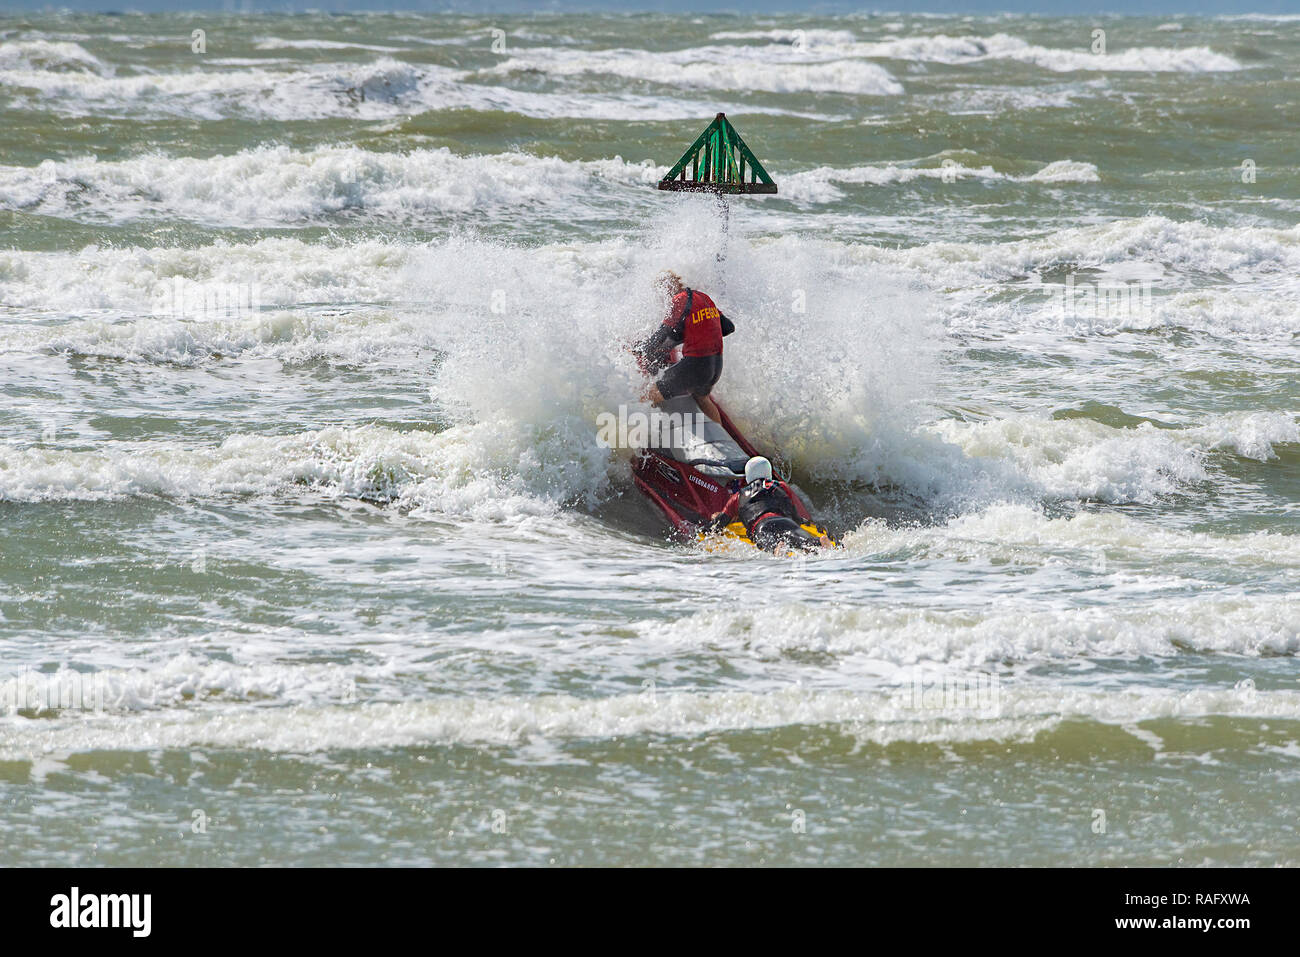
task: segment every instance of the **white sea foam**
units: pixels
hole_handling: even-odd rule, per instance
[[[1104,77],[1083,82],[1072,80],[1058,84],[1039,83],[1029,86],[1001,85],[964,85],[954,90],[930,94],[919,94],[911,101],[918,106],[926,106],[955,115],[1020,113],[1028,110],[1065,108],[1074,106],[1079,100],[1106,95],[1109,81]]]
[[[104,77],[113,75],[113,68],[75,42],[54,42],[42,39],[33,39],[4,42],[0,43],[0,79],[8,72],[40,71],[52,73],[75,72],[84,72]]]
[[[402,48],[396,47],[320,39],[291,39],[270,36],[260,38],[253,43],[255,48],[261,50],[293,49],[314,50],[344,50],[351,49],[389,53],[400,52]]]
[[[357,698],[357,678],[383,675],[386,668],[307,663],[242,665],[183,654],[150,668],[141,667],[82,671],[61,670],[50,672],[27,671],[0,676],[0,715],[15,711],[29,711],[47,716],[59,712],[129,712],[182,707],[192,700],[219,696],[225,700],[274,700],[283,704],[308,704],[329,700],[348,701]]]
[[[780,262],[786,255],[818,257],[835,262],[837,272],[867,282],[874,272],[902,274],[919,285],[976,289],[1021,278],[1060,264],[1105,269],[1146,265],[1157,269],[1141,278],[1161,280],[1166,270],[1223,273],[1255,284],[1186,290],[1156,304],[1172,314],[1203,315],[1207,322],[1253,317],[1261,334],[1271,328],[1290,336],[1298,319],[1291,302],[1276,293],[1251,290],[1268,277],[1284,284],[1300,267],[1300,228],[1218,227],[1146,217],[1062,230],[1012,242],[939,242],[906,247],[880,247],[794,237],[757,240],[754,255],[766,262]],[[259,281],[265,305],[409,298],[395,282],[396,268],[405,265],[418,247],[369,240],[346,248],[279,238],[246,244],[220,242],[190,249],[90,247],[75,253],[0,251],[0,289],[7,304],[38,309],[42,303],[74,314],[82,309],[140,310],[157,284],[181,275],[188,280]],[[307,213],[322,206],[352,178],[376,180],[358,192],[372,192],[383,204],[381,175],[393,169],[393,186],[419,179],[421,165],[432,175],[442,161],[471,172],[480,158],[418,152],[411,161],[415,171],[402,170],[400,157],[390,166],[369,166],[372,154],[348,148],[283,154],[274,149],[239,155],[240,161],[193,169],[194,180],[230,170],[219,188],[239,192],[232,173],[241,168],[254,177],[272,175],[282,156],[296,195],[285,200],[290,211]],[[660,169],[615,160],[568,164],[515,153],[481,159],[488,170],[499,164],[523,180],[555,168],[554,184],[583,188],[606,182],[639,191]],[[619,269],[639,240],[538,248],[534,255],[545,261],[572,259],[586,270]],[[103,167],[106,181],[133,181],[141,167],[86,163],[82,169],[93,177]],[[9,180],[11,202],[26,185],[40,180],[39,166]],[[513,269],[531,270],[527,253],[505,251]],[[509,202],[511,176],[486,201]],[[867,168],[867,176],[891,176],[887,168]],[[462,254],[475,257],[488,249],[485,244]],[[531,194],[525,182],[517,196],[521,202]],[[1036,287],[1046,313],[1051,301]],[[180,203],[186,201],[177,188],[168,191]],[[688,218],[695,228],[710,229]]]
[[[694,64],[745,65],[750,88],[783,90],[774,74],[791,65],[842,64],[878,59],[902,60],[960,65],[1002,59],[1023,62],[1057,72],[1216,72],[1241,70],[1239,62],[1208,47],[1136,47],[1096,54],[1084,42],[1076,48],[1048,48],[1005,33],[953,36],[945,34],[901,36],[879,41],[857,41],[849,31],[777,29],[765,31],[729,31],[713,34],[712,39],[768,39],[769,44],[723,44],[654,52],[629,48],[596,51],[538,47],[499,67],[498,71],[534,70],[556,75],[601,73],[667,82],[673,68]],[[733,82],[733,75],[698,73],[701,82]],[[838,91],[879,94],[874,85],[865,89],[842,85]]]
[[[861,246],[853,253],[864,261],[881,262],[951,285],[976,285],[982,282],[1003,282],[1034,274],[1038,270],[1066,263],[1082,267],[1134,262],[1160,264],[1174,270],[1218,274],[1237,282],[1255,282],[1275,276],[1291,276],[1300,270],[1300,226],[1289,229],[1260,226],[1215,226],[1199,222],[1179,222],[1160,216],[1146,216],[1052,231],[1025,239],[999,243],[935,242],[895,250]]]
[[[691,737],[754,729],[831,727],[866,742],[884,745],[900,743],[1026,742],[1070,719],[1083,719],[1136,730],[1137,723],[1164,720],[1191,722],[1214,716],[1249,716],[1291,721],[1300,709],[1300,695],[1291,691],[1244,692],[1237,689],[1048,690],[1013,684],[999,688],[997,712],[984,716],[961,709],[919,708],[908,684],[887,691],[778,690],[761,693],[743,691],[642,693],[593,698],[558,695],[485,698],[435,698],[412,702],[226,710],[193,708],[161,717],[155,712],[56,720],[0,719],[0,759],[16,762],[89,751],[174,749],[201,746],[307,753],[362,748],[387,748],[458,744],[514,746],[531,742],[614,739],[643,735]]]
[[[320,147],[304,152],[283,146],[248,149],[228,156],[176,157],[155,154],[108,162],[92,157],[40,164],[34,167],[0,167],[0,207],[58,216],[124,221],[145,216],[180,216],[211,224],[248,225],[306,221],[343,214],[380,217],[387,223],[447,212],[477,212],[488,217],[518,205],[556,207],[589,202],[591,187],[629,187],[620,197],[628,201],[640,200],[667,169],[650,161],[632,162],[618,156],[596,160],[568,160],[519,152],[460,156],[447,148],[415,150],[403,153],[374,152],[351,146]],[[823,167],[782,177],[782,196],[797,202],[830,203],[844,196],[838,185],[895,185],[923,179],[979,179],[1061,184],[1095,182],[1099,176],[1094,165],[1061,159],[1026,177],[1003,174],[988,166],[970,167],[966,165]]]
[[[326,65],[276,70],[262,67],[103,76],[90,71],[55,73],[42,70],[12,70],[0,72],[0,83],[15,90],[14,102],[19,107],[76,116],[117,113],[134,116],[178,116],[211,120],[234,116],[250,116],[286,120],[302,120],[351,115],[375,118],[399,114],[428,90],[454,86],[460,72],[432,66],[416,68],[388,58],[369,65]]]
[[[1012,60],[1031,64],[1056,72],[1097,71],[1135,72],[1217,72],[1241,70],[1241,65],[1234,59],[1204,46],[1183,48],[1149,47],[1131,48],[1104,53],[1092,53],[1085,43],[1075,49],[1043,47],[1004,33],[987,36],[949,36],[945,34],[903,37],[882,41],[848,45],[837,52],[866,57],[955,64],[974,63],[987,60]]]
[[[831,203],[841,200],[845,194],[835,184],[884,186],[911,183],[918,180],[958,181],[972,179],[987,181],[1010,181],[1060,184],[1097,182],[1100,178],[1095,164],[1067,160],[1053,161],[1031,175],[1017,176],[1000,172],[989,166],[971,167],[954,160],[946,166],[941,163],[933,166],[864,166],[845,168],[821,167],[784,176],[782,180],[782,195],[796,202]]]
[[[547,396],[549,376],[529,383],[527,367],[513,387],[496,396],[463,395],[475,420],[440,433],[395,431],[378,426],[326,430],[287,436],[236,435],[209,449],[156,441],[144,446],[104,441],[91,451],[0,445],[0,500],[92,500],[137,495],[184,498],[247,494],[294,496],[304,487],[326,494],[391,498],[410,506],[486,518],[533,512],[546,515],[562,504],[584,498],[594,502],[618,481],[618,459],[596,443],[590,385]],[[815,437],[787,442],[784,451],[805,467],[833,470],[848,478],[861,467],[864,477],[919,488],[935,499],[997,496],[1144,503],[1208,480],[1206,455],[1218,452],[1264,461],[1273,456],[1276,444],[1300,442],[1296,420],[1282,415],[1244,415],[1188,430],[1115,429],[1089,420],[1005,419],[976,424],[943,420],[929,426],[948,446],[910,434],[891,423],[881,428],[875,442],[856,452],[834,444],[859,439],[833,407]],[[477,365],[463,352],[463,362],[441,377],[443,388],[472,377]]]
[[[1300,535],[1271,532],[1215,533],[1171,529],[1112,511],[1081,511],[1069,516],[1051,517],[1035,506],[1002,503],[965,514],[939,526],[908,527],[870,519],[845,537],[846,554],[888,560],[951,559],[959,561],[983,560],[1028,565],[1065,564],[1103,574],[1158,567],[1173,572],[1186,569],[1229,568],[1260,571],[1294,568],[1300,563]]]
[[[205,61],[208,68],[162,73],[115,74],[112,69],[76,59],[76,50],[64,51],[70,62],[66,70],[45,69],[39,57],[56,55],[44,49],[30,50],[11,51],[9,68],[0,63],[0,88],[10,89],[12,108],[74,116],[124,115],[134,118],[174,116],[210,120],[238,117],[287,121],[316,120],[334,117],[395,118],[426,111],[468,110],[516,112],[528,116],[657,120],[693,118],[719,108],[734,109],[730,104],[698,103],[676,97],[627,93],[593,94],[538,92],[468,81],[478,74],[434,64],[412,64],[384,55],[369,63],[300,64],[270,59],[218,70],[219,60]],[[754,112],[781,113],[778,108],[759,106]]]
[[[1300,21],[1300,13],[1292,14],[1285,14],[1249,13],[1247,14],[1231,14],[1217,15],[1212,19],[1229,21],[1264,22],[1287,22]]]
[[[306,314],[296,318],[280,314],[207,324],[178,322],[164,317],[143,318],[128,324],[114,321],[124,315],[150,317],[159,293],[179,278],[188,283],[257,285],[263,308],[304,304],[359,303],[402,298],[398,277],[412,253],[412,247],[371,240],[331,246],[277,237],[245,245],[218,241],[208,246],[133,248],[89,246],[74,252],[0,251],[0,301],[12,309],[74,318],[56,325],[4,327],[1,342],[9,349],[52,349],[171,361],[183,358],[188,345],[201,351],[239,352],[253,344],[318,338],[310,323],[331,323],[330,317]]]
[[[497,520],[527,514],[548,514],[582,494],[595,497],[608,480],[611,465],[607,451],[598,447],[593,430],[541,429],[503,418],[435,433],[417,430],[400,432],[377,426],[352,429],[333,428],[289,436],[234,435],[215,447],[203,448],[155,441],[144,446],[107,442],[85,452],[38,447],[16,448],[0,444],[0,501],[91,500],[157,495],[180,499],[233,495],[298,495],[303,488],[336,496],[384,497],[410,507],[454,514],[466,520]]]
[[[1048,419],[1013,417],[973,423],[945,418],[928,427],[945,440],[959,447],[969,458],[1010,466],[1045,497],[1112,502],[1153,502],[1161,495],[1182,491],[1209,479],[1206,457],[1210,452],[1225,452],[1261,461],[1275,457],[1274,444],[1300,442],[1300,429],[1294,416],[1277,413],[1237,413],[1218,417],[1205,425],[1182,429],[1158,429],[1146,423],[1130,428],[1116,428],[1086,418]]]
[[[812,28],[787,29],[773,28],[764,30],[720,31],[710,35],[710,39],[727,40],[765,39],[775,43],[790,44],[799,43],[810,47],[826,45],[843,45],[855,42],[855,36],[853,31]]]
[[[48,161],[36,167],[0,167],[0,208],[25,210],[48,215],[121,221],[147,216],[182,216],[189,220],[216,224],[251,225],[306,221],[344,213],[378,216],[389,222],[448,212],[476,212],[489,217],[508,207],[524,205],[562,206],[579,200],[594,185],[651,185],[665,170],[648,163],[629,163],[620,157],[591,161],[570,161],[518,152],[463,157],[445,148],[396,153],[371,152],[355,147],[323,147],[303,152],[281,146],[250,149],[229,156],[199,157],[144,156],[105,163],[93,157],[60,162]]]
[[[1239,62],[1208,47],[1133,47],[1105,53],[1092,53],[1085,42],[1077,48],[1041,47],[1009,34],[950,36],[943,33],[857,43],[825,43],[814,50],[823,56],[862,57],[884,60],[906,60],[957,65],[993,60],[1013,60],[1061,73],[1088,72],[1198,73],[1228,72],[1243,69]]]
[[[782,178],[781,193],[785,198],[796,202],[817,203],[832,203],[843,199],[844,193],[835,184],[884,186],[910,183],[922,179],[959,181],[972,178],[986,180],[1004,179],[1003,175],[988,166],[973,168],[955,162],[949,166],[864,166],[845,168],[821,167],[788,175]]]
[[[766,604],[758,609],[725,608],[700,612],[670,623],[645,627],[647,637],[674,648],[687,647],[731,654],[746,653],[769,657],[816,653],[852,656],[878,663],[880,673],[893,674],[896,669],[927,665],[964,672],[1015,662],[1092,658],[1171,657],[1191,650],[1259,656],[1295,653],[1300,650],[1300,604],[1292,598],[1231,594],[1217,597],[1134,597],[1104,605],[1056,607],[1043,599],[1020,602],[1006,596],[995,603],[952,609],[935,606],[920,608],[900,602]]]
[[[1094,164],[1069,160],[1059,160],[1051,163],[1034,173],[1022,178],[1028,182],[1057,183],[1091,183],[1099,181],[1098,169]]]
[[[805,30],[802,43],[796,45],[797,31],[786,29],[715,33],[712,39],[769,39],[769,45],[728,45],[695,47],[657,54],[660,61],[672,63],[737,60],[772,67],[795,58],[822,62],[882,59],[958,65],[1003,60],[1023,62],[1056,72],[1216,72],[1241,70],[1241,63],[1206,46],[1182,47],[1134,47],[1093,54],[1086,41],[1074,48],[1045,47],[1005,33],[954,36],[946,34],[898,36],[876,41],[859,41],[846,31]],[[637,61],[657,56],[646,51],[625,49],[598,53],[569,51],[569,57],[559,56],[560,51],[542,50],[533,68],[556,72],[568,72],[585,57],[616,55]]]
[[[777,93],[820,92],[892,97],[903,93],[903,87],[885,68],[862,59],[819,59],[785,46],[788,55],[780,58],[745,53],[750,47],[723,47],[695,48],[666,54],[626,49],[599,51],[535,48],[514,56],[484,73],[497,76],[536,71],[557,76],[592,74],[623,77],[674,86],[719,90],[761,90]]]

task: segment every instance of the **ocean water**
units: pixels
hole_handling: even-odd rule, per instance
[[[1295,18],[791,17],[616,15],[507,16],[0,16],[0,864],[1300,865],[1300,535],[1300,21]],[[799,561],[677,543],[630,482],[627,453],[597,443],[596,416],[636,402],[641,383],[626,346],[657,320],[653,275],[672,266],[737,320],[717,396],[820,507],[845,548]],[[733,199],[726,232],[714,200],[656,192],[654,183],[718,110],[725,111],[780,185],[778,196]]]

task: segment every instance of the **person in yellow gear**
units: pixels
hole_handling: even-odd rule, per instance
[[[770,461],[760,455],[749,459],[745,467],[745,486],[730,496],[723,509],[712,517],[711,524],[717,529],[737,519],[742,522],[750,539],[757,547],[772,551],[782,547],[807,551],[835,547],[827,535],[814,536],[800,526],[812,520],[785,481],[774,480]]]

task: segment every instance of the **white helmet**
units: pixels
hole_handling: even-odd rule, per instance
[[[748,460],[745,467],[745,479],[747,484],[763,479],[772,479],[772,467],[770,462],[766,457],[756,456]]]

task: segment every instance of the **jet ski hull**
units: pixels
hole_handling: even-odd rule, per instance
[[[720,423],[708,421],[690,396],[664,402],[662,409],[699,424],[675,429],[666,447],[640,449],[635,452],[632,465],[634,484],[663,514],[679,537],[693,541],[709,537],[709,519],[724,508],[731,495],[744,486],[744,462],[750,457],[761,454],[742,434],[719,405]],[[742,523],[734,522],[721,531],[721,537],[737,539],[753,545]],[[817,537],[826,533],[811,521],[809,503],[801,498],[797,501],[806,518],[801,527]]]

